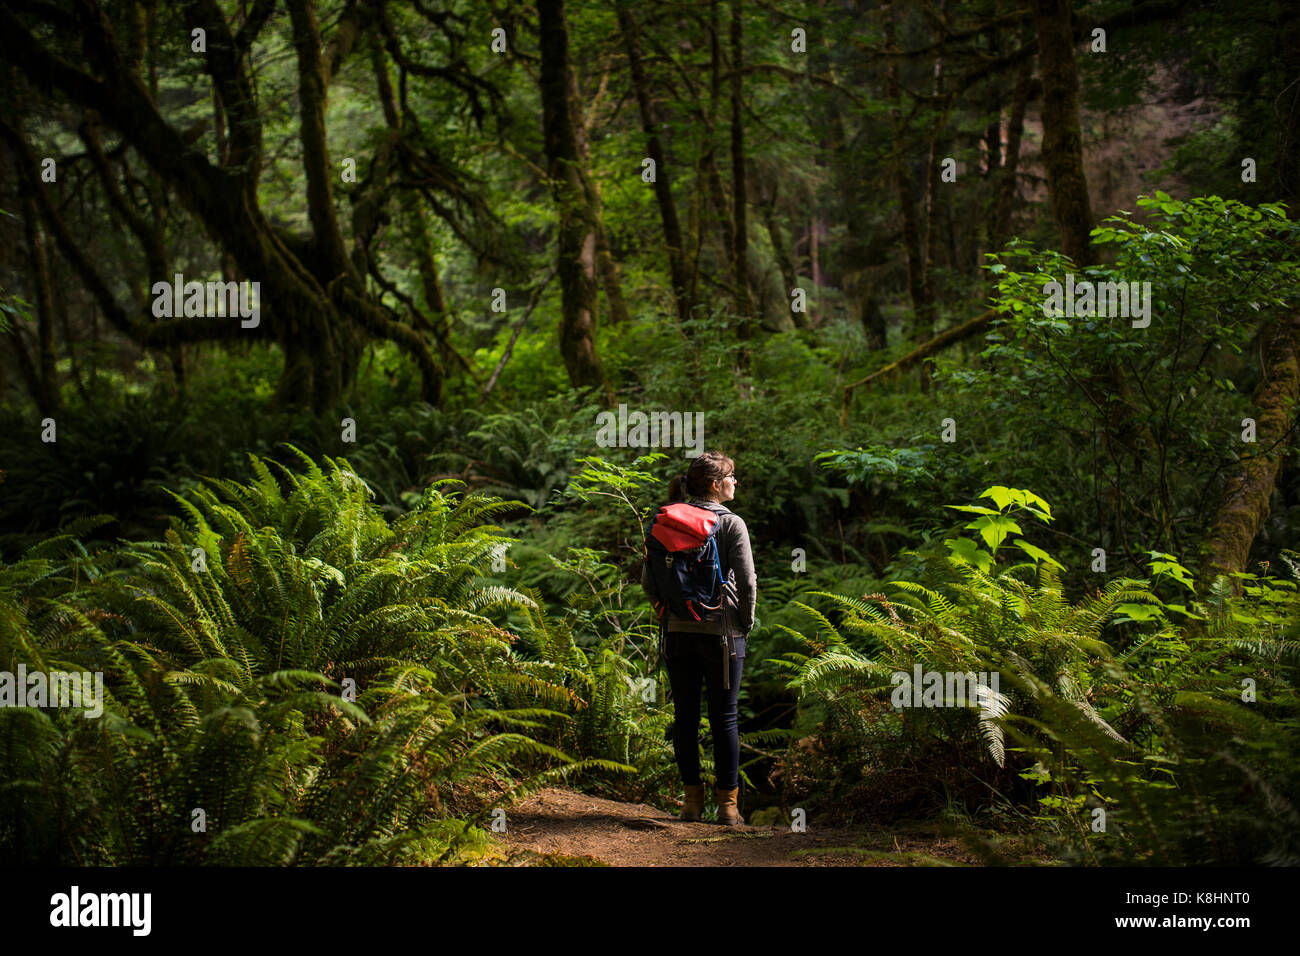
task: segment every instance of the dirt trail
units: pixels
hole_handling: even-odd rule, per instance
[[[684,823],[660,809],[641,804],[622,803],[558,788],[548,788],[508,809],[505,839],[519,863],[566,863],[621,866],[854,866],[967,865],[979,862],[955,840],[935,837],[911,837],[863,827],[835,828],[810,825],[805,833],[793,833],[788,825],[726,828],[710,822]]]

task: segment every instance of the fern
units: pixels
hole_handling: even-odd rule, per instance
[[[95,560],[95,574],[67,538],[14,565],[0,565],[0,656],[9,664],[105,672],[106,698],[103,720],[6,708],[0,712],[0,751],[7,773],[0,791],[0,861],[106,865],[367,863],[465,860],[487,850],[483,830],[451,817],[446,802],[461,788],[504,784],[503,795],[564,773],[627,773],[627,764],[598,757],[575,761],[545,739],[574,715],[601,708],[606,725],[613,719],[614,664],[583,675],[578,655],[556,638],[550,667],[514,657],[515,636],[484,615],[494,608],[539,613],[535,597],[481,580],[504,536],[486,520],[506,503],[430,489],[410,512],[390,525],[378,512],[365,483],[344,460],[315,462],[293,449],[305,466],[297,472],[255,457],[249,484],[215,478],[175,499],[179,515],[163,540],[127,545]],[[510,698],[533,697],[541,706],[511,707]],[[345,680],[358,691],[355,701],[342,694]]]
[[[821,591],[811,596],[831,602],[839,620],[805,603],[791,602],[811,623],[801,642],[807,653],[787,653],[783,663],[803,701],[829,708],[824,726],[836,728],[840,737],[819,736],[836,766],[828,775],[863,788],[889,780],[896,765],[926,766],[935,807],[950,799],[957,770],[981,787],[968,795],[973,802],[1016,789],[1000,772],[947,764],[962,760],[962,748],[980,745],[994,765],[1038,783],[1037,821],[1060,842],[1058,849],[1082,861],[1160,862],[1261,861],[1297,852],[1290,825],[1298,792],[1294,758],[1299,702],[1293,686],[1299,599],[1293,584],[1246,574],[1243,598],[1216,584],[1206,605],[1166,605],[1145,582],[1118,580],[1074,602],[1066,599],[1056,566],[1039,550],[1036,565],[1000,565],[968,540],[926,565],[926,583],[895,581],[896,596],[849,597]],[[942,708],[891,709],[891,674],[910,675],[916,665],[935,672],[996,672],[1001,688],[977,687],[974,714]],[[1237,802],[1244,781],[1258,794],[1253,813]],[[1167,555],[1152,564],[1171,577],[1186,573]],[[1091,827],[1090,808],[1108,812],[1109,831]],[[1166,620],[1170,612],[1185,614],[1191,625],[1180,628]],[[1131,633],[1137,620],[1150,620],[1155,630]],[[805,758],[792,750],[785,759],[792,768]],[[1258,694],[1259,703],[1250,707],[1243,686]],[[1133,608],[1152,608],[1152,614],[1133,617]],[[829,789],[841,800],[849,795],[839,786]]]

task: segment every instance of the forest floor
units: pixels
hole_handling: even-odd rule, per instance
[[[935,834],[905,833],[878,828],[809,825],[805,833],[792,832],[790,825],[723,827],[711,822],[683,823],[665,811],[644,804],[624,803],[559,788],[547,788],[508,809],[505,839],[514,865],[586,865],[703,867],[762,866],[978,866],[982,861],[956,837]]]

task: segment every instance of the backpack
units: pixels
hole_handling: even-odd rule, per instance
[[[664,505],[652,520],[645,539],[646,562],[652,579],[663,603],[654,603],[661,623],[666,625],[669,611],[681,618],[698,621],[717,620],[723,601],[723,580],[716,539],[722,515],[707,508],[683,502]]]

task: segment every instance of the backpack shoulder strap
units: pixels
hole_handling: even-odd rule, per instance
[[[725,516],[735,514],[719,503],[713,502],[709,502],[706,504],[696,506],[706,508],[716,514],[720,518],[714,536],[723,534],[723,523],[720,519]],[[715,554],[718,564],[720,576],[725,577],[722,573],[722,568],[723,558],[722,549],[715,544]]]
[[[704,508],[720,515],[734,514],[731,511],[720,504],[715,502],[709,502],[705,504],[696,505],[692,502],[688,502],[697,507]]]

